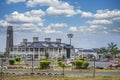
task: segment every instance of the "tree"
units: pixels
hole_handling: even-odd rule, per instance
[[[108,53],[108,49],[105,47],[101,47],[97,52],[98,54],[102,54],[102,57],[105,58],[107,57]]]
[[[109,52],[108,51],[106,47],[101,47],[98,51],[98,52],[96,53],[105,55]]]
[[[108,43],[108,50],[112,55],[113,56],[117,57],[116,56],[116,55],[119,51],[117,46],[118,45],[113,42],[110,43]]]
[[[49,58],[49,53],[45,53],[46,60],[47,59]]]

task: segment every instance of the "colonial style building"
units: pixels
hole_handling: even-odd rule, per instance
[[[22,55],[23,58],[31,58],[33,57],[35,59],[45,59],[46,57],[46,52],[49,56],[49,59],[53,59],[58,57],[62,57],[64,54],[65,58],[70,58],[70,57],[74,50],[75,49],[71,46],[70,48],[70,45],[63,43],[62,43],[60,38],[58,39],[55,40],[57,41],[51,41],[51,38],[45,38],[45,40],[43,41],[39,41],[39,38],[37,37],[33,37],[33,42],[29,42],[27,39],[23,39],[23,40],[20,44],[16,45],[14,45],[11,49],[9,57],[14,57],[18,55]],[[70,51],[71,49],[71,54],[68,52],[70,52],[69,49]]]

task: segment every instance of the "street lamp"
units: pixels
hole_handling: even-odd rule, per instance
[[[33,73],[34,71],[33,60],[33,53],[32,55],[32,73],[30,74],[35,74]]]
[[[67,34],[67,35],[70,40],[70,54],[71,52],[71,38],[74,36],[72,35],[74,34],[71,33]]]
[[[70,40],[70,47],[71,45],[71,38],[74,36],[72,35],[74,34],[71,33],[67,34],[67,35]]]
[[[95,62],[95,55],[94,57],[94,68],[93,77],[95,77],[95,65],[96,67]]]

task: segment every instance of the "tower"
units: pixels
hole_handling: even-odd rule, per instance
[[[6,41],[6,52],[5,56],[8,57],[9,57],[9,53],[13,46],[13,27],[12,26],[8,26],[7,28]]]

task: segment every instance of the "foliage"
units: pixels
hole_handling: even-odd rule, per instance
[[[110,43],[108,43],[108,50],[111,54],[116,56],[116,55],[119,51],[117,46],[118,45],[113,42]]]
[[[0,53],[0,58],[3,58],[4,56],[4,54],[2,53]]]
[[[64,66],[65,68],[65,64],[63,62],[59,61],[58,64],[59,66],[63,68]]]
[[[89,64],[88,62],[84,61],[83,64],[83,68],[86,69],[88,68]]]
[[[74,63],[76,67],[76,69],[87,69],[89,65],[90,64],[86,61],[84,61],[84,59],[79,60],[81,59],[77,60],[75,60]]]
[[[58,56],[57,61],[62,61],[62,59],[63,58],[59,57]]]
[[[47,59],[49,58],[49,53],[45,53],[46,60]]]
[[[99,49],[97,53],[100,54],[104,54],[104,55],[108,53],[108,49],[105,47],[103,47]]]
[[[50,68],[50,65],[51,61],[49,60],[40,60],[40,69],[45,69]]]
[[[83,58],[78,59],[84,61],[84,58]]]
[[[76,60],[74,61],[76,68],[77,69],[81,69],[83,64],[83,61],[81,60]]]
[[[21,58],[17,57],[15,59],[16,62],[20,62],[21,60]]]
[[[14,65],[15,64],[15,60],[13,59],[9,59],[9,63],[10,65]]]

